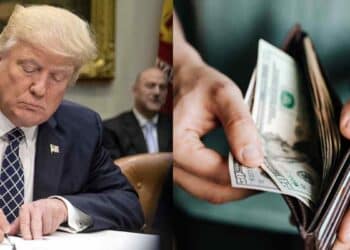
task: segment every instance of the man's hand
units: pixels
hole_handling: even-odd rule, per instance
[[[25,240],[41,239],[43,235],[47,235],[51,234],[57,230],[61,223],[67,221],[68,212],[64,202],[58,199],[54,198],[53,199],[49,198],[50,199],[43,199],[22,205],[20,209],[18,218],[11,224],[9,234],[13,235],[20,233]],[[0,219],[1,221],[1,214]],[[1,231],[0,236],[1,238]]]
[[[341,223],[336,242],[333,248],[333,250],[350,250],[350,209],[348,209]],[[339,127],[340,125],[340,130],[344,137],[345,137],[350,140],[350,102],[349,102],[344,105],[344,106],[341,113],[341,117]]]
[[[247,107],[243,101],[241,92],[231,80],[216,70],[204,64],[202,66],[184,67],[175,75],[174,84],[180,88],[175,90],[174,127],[173,137],[174,159],[174,178],[175,182],[190,193],[199,198],[207,200],[213,203],[219,203],[242,198],[253,192],[247,190],[231,188],[227,161],[215,151],[205,147],[200,138],[218,126],[218,121],[222,124],[232,152],[237,160],[248,166],[257,167],[262,163],[263,157],[262,149],[256,129]]]
[[[263,161],[263,154],[258,134],[248,109],[243,100],[240,90],[229,78],[205,64],[196,50],[185,40],[178,20],[175,13],[174,18],[174,85],[173,142],[174,170],[173,171],[174,181],[181,187],[196,197],[215,203],[221,203],[242,198],[253,192],[245,189],[233,189],[230,184],[227,161],[215,151],[205,147],[200,138],[216,127],[220,122],[224,129],[232,152],[236,159],[247,166],[258,167]]]
[[[0,241],[1,243],[4,239],[4,234],[9,232],[10,228],[10,224],[8,222],[6,217],[1,209],[0,210]]]

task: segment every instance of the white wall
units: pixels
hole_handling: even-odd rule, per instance
[[[67,91],[65,99],[71,100],[87,106],[95,110],[101,115],[103,119],[113,116],[123,111],[131,108],[132,104],[131,85],[134,81],[137,74],[144,69],[153,65],[157,54],[158,46],[158,38],[162,5],[163,0],[117,0],[116,9],[116,76],[114,80],[108,83],[86,83],[78,84]]]

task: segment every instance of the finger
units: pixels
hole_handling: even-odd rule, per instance
[[[55,232],[59,227],[61,225],[60,220],[58,217],[54,217],[56,218],[53,218],[52,228],[51,229],[51,233]]]
[[[211,179],[218,183],[225,184],[230,182],[228,170],[227,163],[223,157],[212,149],[206,148],[204,144],[200,140],[199,136],[196,131],[192,131],[188,129],[186,132],[175,136],[182,139],[180,144],[175,141],[179,140],[174,138],[174,148],[173,152],[174,156],[174,162],[179,166],[187,170],[186,171],[198,176]]]
[[[223,126],[234,157],[241,163],[247,166],[257,167],[263,163],[263,152],[258,133],[247,106],[244,102],[241,92],[232,82],[228,81],[228,82],[219,83],[212,87],[211,95],[214,102],[214,111],[219,118]]]
[[[46,235],[51,234],[53,231],[53,221],[52,216],[46,216],[42,219],[44,220],[43,223],[43,234]]]
[[[6,217],[1,208],[0,210],[0,230],[5,233],[8,233],[9,229],[10,231],[10,226],[9,222],[8,222]]]
[[[255,192],[250,190],[244,189],[234,189],[229,185],[225,185],[227,186],[217,184],[191,174],[178,167],[173,167],[173,177],[175,182],[182,188],[194,196],[212,203],[219,204],[229,201],[241,199],[249,195]]]
[[[10,227],[9,223],[8,223],[7,219],[2,210],[1,208],[0,210],[0,241],[1,243],[4,239],[4,234],[8,232]]]
[[[29,206],[25,204],[26,205],[22,205],[19,215],[20,223],[20,229],[23,239],[27,240],[31,240],[32,238],[31,230],[30,227],[31,223],[30,222],[31,218],[30,215],[30,211]]]
[[[350,245],[350,210],[348,210],[345,214],[341,223],[338,233],[338,240],[342,243],[349,243]]]
[[[6,217],[3,212],[1,208],[0,211],[0,241],[1,243],[4,239],[4,234],[8,232],[9,230],[9,224]]]
[[[341,133],[344,134],[342,135],[348,139],[350,139],[350,101],[348,101],[343,107],[341,112],[340,125],[339,123]]]
[[[42,222],[43,218],[41,209],[39,208],[41,207],[36,206],[36,203],[33,203],[33,207],[30,211],[31,220],[30,227],[33,239],[41,239],[42,237],[42,228],[43,230]]]
[[[20,227],[20,222],[19,218],[16,218],[15,221],[12,222],[10,226],[10,229],[8,233],[10,235],[17,235],[19,233]]]

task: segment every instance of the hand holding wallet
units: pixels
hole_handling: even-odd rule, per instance
[[[232,186],[237,187],[274,192],[282,194],[291,210],[293,218],[305,242],[305,249],[330,249],[334,243],[339,225],[349,203],[350,197],[350,154],[348,143],[341,135],[338,127],[341,108],[341,103],[330,87],[320,63],[311,40],[298,24],[289,34],[283,47],[284,52],[262,40],[259,43],[258,61],[250,82],[245,99],[249,107],[261,137],[263,144],[265,156],[264,164],[259,168],[246,168],[233,159],[232,155],[228,156]]]

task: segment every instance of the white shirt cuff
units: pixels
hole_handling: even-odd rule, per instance
[[[55,198],[60,200],[64,202],[67,208],[67,212],[68,216],[67,223],[68,226],[60,226],[59,229],[60,230],[71,233],[77,233],[82,231],[89,227],[91,224],[92,226],[92,221],[91,217],[72,205],[70,202],[61,196],[51,196],[48,198]]]

